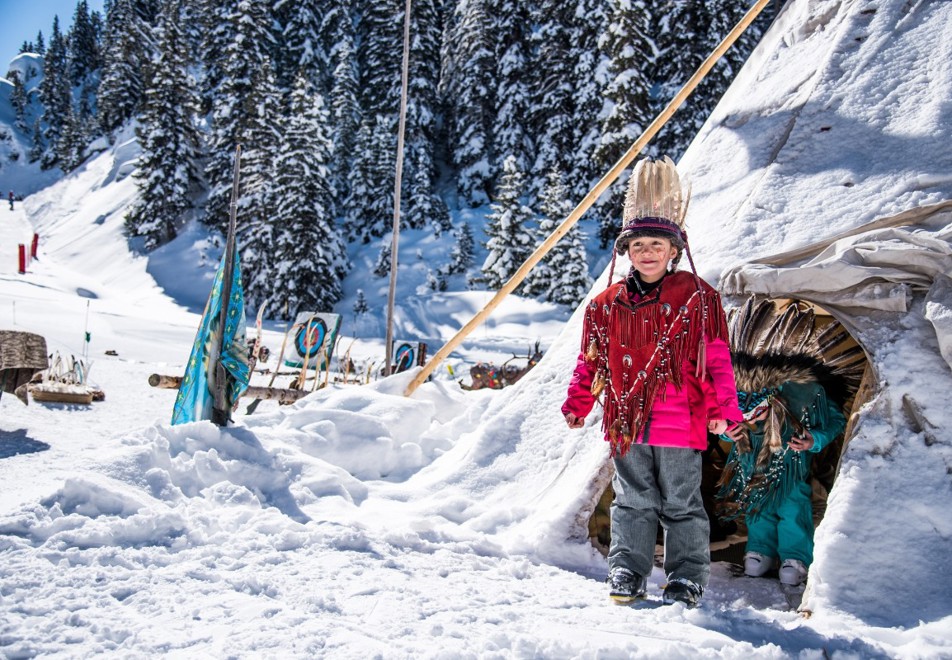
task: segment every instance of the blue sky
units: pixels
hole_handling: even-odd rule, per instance
[[[28,40],[33,42],[38,31],[42,31],[47,44],[51,33],[54,16],[59,16],[61,30],[65,32],[71,24],[78,0],[0,0],[0,76],[5,74],[8,63],[17,54],[22,43]],[[87,0],[90,11],[103,11],[103,0]]]

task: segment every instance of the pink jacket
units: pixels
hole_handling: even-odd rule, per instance
[[[686,358],[682,364],[683,386],[679,391],[673,383],[667,382],[663,396],[657,396],[647,422],[635,442],[658,446],[682,447],[703,450],[707,448],[707,422],[712,419],[724,419],[734,422],[742,421],[743,415],[739,408],[729,346],[722,338],[708,339],[706,351],[706,376],[702,382],[696,376],[696,362]],[[563,415],[570,412],[579,418],[585,418],[596,404],[590,390],[595,370],[580,353],[568,390],[567,398],[562,407]],[[638,302],[641,297],[635,296],[633,302]]]

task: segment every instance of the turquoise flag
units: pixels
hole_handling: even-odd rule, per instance
[[[234,409],[236,403],[249,384],[250,369],[246,339],[246,325],[239,258],[234,256],[223,341],[219,331],[222,305],[223,286],[228,250],[226,250],[219,268],[202,318],[173,410],[172,424],[212,419],[214,404],[214,393],[219,385],[216,376],[219,346],[222,354],[220,362],[223,366],[225,397],[229,412]]]

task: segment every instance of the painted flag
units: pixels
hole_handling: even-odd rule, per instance
[[[248,386],[250,378],[250,370],[246,338],[246,324],[244,310],[244,302],[239,259],[234,255],[230,287],[223,287],[228,253],[226,249],[217,273],[197,334],[173,410],[172,424],[212,419],[215,400],[214,393],[218,384],[216,372],[224,374],[225,401],[230,412]],[[229,289],[223,339],[219,331],[222,304],[223,289]],[[221,346],[223,370],[217,371],[219,346]]]

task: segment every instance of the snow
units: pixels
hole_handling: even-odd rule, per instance
[[[222,430],[206,422],[169,427],[175,391],[148,387],[149,373],[182,374],[218,256],[216,243],[196,226],[151,256],[142,255],[121,235],[122,217],[136,193],[129,172],[137,151],[130,133],[70,175],[0,213],[0,328],[42,333],[51,351],[88,357],[106,399],[89,407],[21,402],[7,394],[0,401],[0,651],[9,658],[93,656],[413,658],[473,657],[698,658],[944,657],[952,654],[949,486],[952,452],[942,430],[951,422],[944,393],[952,384],[921,301],[898,328],[876,329],[877,360],[891,388],[861,419],[817,534],[817,557],[811,571],[812,618],[790,609],[773,580],[734,577],[728,564],[717,563],[699,609],[660,605],[661,569],[649,576],[649,600],[633,607],[612,606],[605,595],[605,561],[579,531],[577,516],[608,453],[595,419],[580,431],[566,431],[559,409],[578,346],[581,313],[511,296],[447,361],[411,398],[402,395],[414,371],[359,385],[332,384],[287,407],[266,401],[250,416],[240,406],[233,426]],[[783,14],[682,162],[695,184],[689,227],[696,260],[708,279],[740,260],[790,249],[894,211],[951,197],[946,93],[952,60],[912,48],[928,30],[947,49],[952,37],[949,5],[893,1],[866,15],[863,3],[792,3]],[[401,235],[401,254],[421,256],[399,273],[395,337],[425,337],[432,353],[480,308],[491,292],[420,292],[425,268],[445,258],[422,234]],[[384,355],[381,321],[360,323],[360,335],[349,334],[350,306],[357,288],[379,298],[380,281],[366,274],[376,255],[365,249],[345,290],[343,344],[372,373]],[[501,391],[463,391],[456,382],[476,360],[501,361],[541,340],[544,360],[515,386]],[[883,104],[920,78],[936,82],[935,96],[909,112],[889,116]],[[898,432],[889,421],[911,393],[934,428]],[[16,274],[16,243],[38,232],[40,253],[25,276]],[[859,63],[892,62],[901,55],[904,65],[888,77],[862,73]],[[268,321],[263,340],[276,355],[286,326]],[[859,86],[839,88],[835,67],[848,67]],[[810,155],[827,152],[839,157],[843,169]],[[823,115],[834,99],[852,110]],[[832,129],[813,133],[808,125],[823,121]],[[865,151],[846,152],[862,137]],[[929,541],[907,548],[906,537]]]

